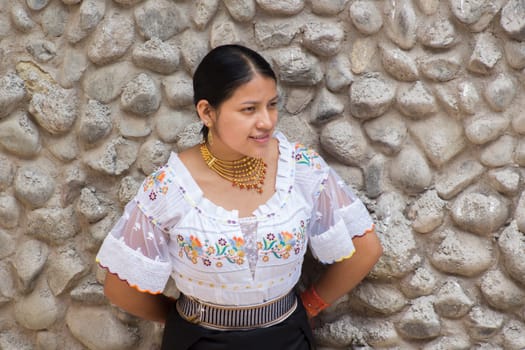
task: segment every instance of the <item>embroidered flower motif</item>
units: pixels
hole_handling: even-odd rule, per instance
[[[318,153],[312,149],[305,146],[299,143],[295,144],[295,153],[296,151],[295,159],[298,164],[303,164],[312,168],[319,169],[322,167],[319,161],[320,157]]]
[[[166,170],[164,166],[146,178],[143,185],[143,192],[149,192],[148,196],[151,201],[157,200],[157,194],[166,195],[169,189],[169,184],[170,186],[171,181],[166,175]]]
[[[262,260],[264,262],[269,262],[269,256],[272,255],[278,259],[288,259],[292,251],[295,255],[299,255],[304,247],[305,243],[305,227],[303,222],[298,229],[294,228],[292,232],[286,231],[282,231],[276,234],[268,233],[263,239],[261,243],[261,248],[259,248],[259,252],[263,255]]]
[[[214,243],[207,240],[203,242],[197,237],[193,235],[186,237],[178,233],[177,238],[177,242],[179,246],[179,257],[186,256],[192,263],[197,264],[200,262],[207,267],[211,266],[215,262],[215,267],[220,267],[224,266],[224,261],[232,264],[243,265],[245,261],[245,253],[244,248],[245,242],[242,237],[234,236],[231,239],[229,238],[222,237]]]

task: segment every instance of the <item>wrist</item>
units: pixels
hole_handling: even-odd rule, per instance
[[[330,305],[322,299],[318,294],[313,286],[312,286],[301,293],[300,296],[302,302],[309,317],[312,318],[316,316],[323,310],[327,308]]]

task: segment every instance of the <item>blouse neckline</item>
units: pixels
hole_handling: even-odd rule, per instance
[[[277,139],[279,153],[278,158],[275,185],[275,192],[266,202],[261,204],[253,211],[251,216],[239,217],[238,209],[228,210],[216,204],[207,198],[191,174],[189,170],[180,159],[177,153],[173,152],[170,157],[168,164],[173,172],[173,176],[185,200],[196,210],[202,215],[206,215],[219,220],[225,221],[230,224],[234,224],[272,217],[274,213],[285,205],[291,190],[294,178],[293,155],[294,150],[282,132],[276,131],[272,136]]]

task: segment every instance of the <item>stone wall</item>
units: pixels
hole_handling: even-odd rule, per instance
[[[139,320],[107,304],[102,291],[103,272],[94,263],[94,255],[108,231],[147,174],[167,160],[170,151],[181,150],[199,141],[199,124],[192,107],[191,73],[209,48],[226,43],[241,43],[259,50],[272,63],[280,79],[282,96],[280,128],[284,133],[319,150],[361,196],[375,218],[385,253],[366,281],[320,316],[315,334],[322,349],[525,349],[525,196],[522,192],[525,122],[522,81],[525,58],[525,2],[518,0],[400,0],[378,1],[309,0],[0,0],[0,350],[90,349],[94,350],[157,349],[161,332],[159,325]],[[305,284],[323,268],[307,259]],[[171,285],[166,293],[177,293]]]

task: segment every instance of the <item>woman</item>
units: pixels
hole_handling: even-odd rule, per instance
[[[238,45],[226,45],[213,49],[202,61],[194,74],[194,99],[197,112],[203,124],[203,142],[178,154],[172,154],[167,164],[146,179],[135,198],[126,206],[124,214],[105,240],[97,256],[97,262],[109,270],[105,282],[105,293],[111,302],[139,317],[165,323],[162,349],[282,349],[290,350],[314,348],[308,320],[353,288],[365,277],[378,259],[382,250],[367,210],[335,173],[314,151],[288,141],[283,134],[275,131],[278,115],[278,98],[276,76],[267,62],[256,52]],[[321,262],[331,264],[321,278],[297,298],[293,289],[299,278],[307,245]],[[175,302],[160,294],[170,277],[174,279],[182,296]]]

